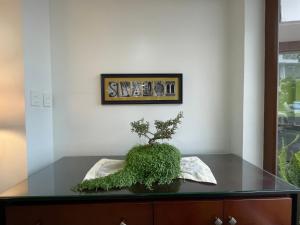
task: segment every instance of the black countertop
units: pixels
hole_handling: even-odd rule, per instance
[[[75,185],[81,182],[87,172],[101,157],[94,156],[78,157],[65,157],[52,164],[46,168],[32,175],[25,181],[0,194],[0,202],[38,201],[67,200],[73,201],[92,200],[128,200],[174,198],[185,198],[194,197],[204,198],[244,196],[274,196],[278,195],[295,194],[299,192],[299,189],[283,181],[279,178],[267,172],[262,170],[234,155],[229,154],[227,155],[198,155],[200,159],[206,163],[211,169],[218,183],[217,185],[193,182],[179,179],[168,185],[155,186],[152,190],[147,190],[141,185],[137,185],[131,188],[126,189],[93,193],[78,193],[71,190]],[[108,157],[111,158],[123,158],[121,157]]]

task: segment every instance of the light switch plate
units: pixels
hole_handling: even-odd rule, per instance
[[[51,107],[52,105],[52,96],[48,93],[44,93],[43,96],[43,106],[46,107]]]
[[[41,107],[43,103],[43,97],[41,92],[35,91],[31,91],[30,95],[31,101],[31,106],[36,107]]]

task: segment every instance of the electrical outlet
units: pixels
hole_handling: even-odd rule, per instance
[[[51,107],[52,105],[52,96],[48,93],[44,93],[43,96],[43,106],[46,107]]]
[[[31,91],[30,95],[31,101],[31,106],[36,107],[42,107],[43,101],[43,97],[41,92],[35,91]]]

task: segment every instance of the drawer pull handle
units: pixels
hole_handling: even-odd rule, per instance
[[[216,216],[214,223],[216,225],[222,225],[223,223],[221,219],[217,217]]]
[[[237,220],[233,217],[230,216],[229,219],[228,223],[231,225],[233,225],[237,224]]]
[[[123,221],[121,221],[120,225],[128,225]]]

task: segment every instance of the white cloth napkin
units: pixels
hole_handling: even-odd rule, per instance
[[[201,160],[197,157],[182,157],[180,164],[181,170],[181,174],[179,178],[190,180],[198,182],[204,182],[208,183],[217,184],[217,182],[209,167]],[[122,169],[125,164],[125,160],[119,160],[103,158],[101,159],[88,171],[83,180],[96,179],[94,178],[104,177],[108,175],[112,174]]]

